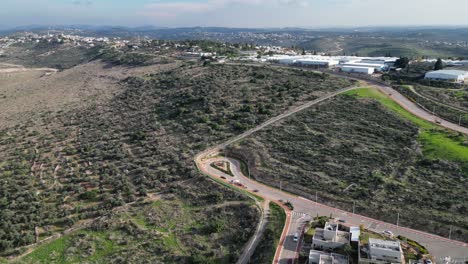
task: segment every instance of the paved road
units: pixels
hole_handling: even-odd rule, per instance
[[[462,108],[455,106],[446,104],[446,103],[439,101],[431,97],[424,95],[420,93],[415,89],[413,85],[407,85],[408,89],[410,89],[412,92],[420,97],[430,101],[434,103],[445,107],[450,108],[454,110],[463,112],[468,113],[466,108]]]
[[[345,92],[359,88],[355,86],[351,86],[336,91],[328,94],[315,100],[306,103],[302,105],[295,108],[289,110],[284,113],[272,118],[261,124],[249,130],[222,143],[218,145],[208,149],[198,154],[195,158],[196,164],[197,161],[211,153],[215,153],[234,143],[243,139],[264,128],[270,125],[290,116],[313,106],[336,96]]]
[[[230,159],[229,160],[234,168],[239,168],[236,175],[240,181],[248,187],[250,191],[255,190],[259,190],[256,194],[261,196],[268,200],[276,201],[281,200],[290,200],[294,205],[294,212],[287,212],[286,225],[275,256],[275,263],[287,261],[295,253],[288,238],[292,237],[296,231],[295,227],[301,224],[293,217],[295,212],[303,213],[307,213],[311,215],[333,215],[345,220],[350,224],[358,226],[361,224],[365,225],[368,229],[378,232],[385,230],[390,230],[396,235],[403,235],[419,242],[426,246],[434,256],[439,257],[451,256],[453,258],[462,258],[468,256],[468,249],[465,243],[451,240],[438,236],[416,230],[401,227],[366,217],[354,214],[330,207],[296,196],[288,194],[245,178],[240,171],[240,166],[236,160]],[[195,162],[200,170],[212,177],[218,177],[220,173],[216,170],[210,172],[210,166],[206,167],[206,164],[222,150],[227,146],[245,138],[267,126],[335,96],[340,94],[358,88],[356,87],[347,87],[288,111],[276,117],[270,119],[264,123],[239,135],[234,137],[227,141],[204,151],[195,156]],[[392,88],[374,81],[364,80],[373,85],[411,113],[430,122],[435,123],[435,119],[433,115],[425,111]],[[468,134],[468,129],[457,125],[447,121],[438,119],[440,122],[440,126],[454,130],[463,133]],[[349,79],[362,80],[354,77],[343,77]],[[282,68],[290,68],[285,66],[274,66]],[[253,66],[262,66],[255,63]],[[339,78],[343,76],[336,74]]]
[[[363,81],[374,87],[378,88],[383,93],[388,95],[393,94],[389,97],[405,109],[411,113],[423,119],[432,123],[436,123],[436,120],[440,122],[438,125],[455,131],[463,133],[468,135],[468,128],[466,128],[434,116],[411,101],[397,91],[391,87],[383,84],[374,80],[369,80],[365,78],[361,78],[355,75],[345,75],[333,72],[325,72],[334,76],[351,80]],[[304,68],[300,68],[283,65],[270,65],[254,63],[228,63],[234,65],[242,65],[256,67],[263,67],[267,66],[277,68],[291,69],[292,68],[319,73],[323,73],[320,71]]]
[[[305,221],[309,219],[309,216],[324,215],[328,215],[332,214],[335,218],[343,219],[349,224],[355,226],[363,225],[370,230],[377,232],[381,232],[385,230],[390,230],[396,235],[402,235],[419,242],[428,248],[428,250],[437,258],[449,256],[453,258],[459,258],[468,257],[468,245],[462,242],[452,240],[442,237],[412,229],[397,226],[393,224],[380,221],[334,208],[294,195],[286,193],[255,181],[248,178],[241,173],[239,161],[232,158],[215,157],[202,160],[198,167],[209,176],[218,178],[224,174],[208,165],[213,162],[223,160],[230,162],[234,176],[226,179],[236,179],[246,186],[248,191],[257,190],[256,194],[272,201],[290,201],[294,207],[294,211],[289,212],[290,223],[287,227],[287,232],[282,237],[283,244],[279,256],[274,263],[288,263],[289,259],[295,258],[297,251],[297,247],[298,243],[293,241],[294,234],[299,232],[303,226]]]
[[[439,125],[446,128],[450,129],[454,131],[460,132],[468,135],[468,128],[463,127],[437,117],[419,107],[419,106],[411,101],[394,89],[388,86],[373,82],[371,83],[380,90],[388,95],[391,94],[390,98],[391,98],[406,110],[419,117],[433,123],[437,120],[440,122]]]

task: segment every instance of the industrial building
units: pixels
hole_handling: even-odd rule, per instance
[[[282,64],[288,64],[290,65],[295,64],[305,66],[328,67],[326,68],[332,67],[340,63],[339,58],[327,56],[313,55],[305,55],[303,56],[272,56],[265,59],[270,62],[276,62]]]
[[[354,62],[350,63],[346,63],[339,65],[342,67],[346,66],[353,67],[360,67],[373,68],[375,72],[376,71],[382,71],[386,69],[388,67],[384,64],[371,63],[357,62]]]
[[[331,67],[339,64],[339,61],[337,60],[329,59],[331,60],[318,59],[310,58],[307,58],[303,59],[299,59],[295,60],[295,64],[297,64],[305,66],[316,66],[329,68]]]
[[[309,264],[348,264],[349,262],[348,257],[340,254],[331,253],[327,253],[319,251],[311,250],[309,256]]]
[[[396,241],[388,241],[379,239],[369,238],[369,255],[371,259],[376,261],[390,263],[402,263],[403,257],[402,249],[400,243]]]
[[[398,58],[388,57],[366,57],[344,56],[333,56],[311,55],[294,56],[280,55],[275,56],[270,56],[260,59],[260,61],[267,62],[271,62],[290,65],[296,65],[305,67],[336,68],[334,67],[340,68],[342,72],[369,74],[377,72],[385,71],[393,67]]]
[[[315,233],[312,240],[312,248],[320,250],[332,250],[343,247],[350,244],[350,238],[351,234],[349,232],[341,231],[339,229],[339,225],[336,223],[327,222],[324,228],[316,228]]]
[[[468,72],[466,71],[454,70],[440,70],[436,71],[432,71],[427,73],[426,72],[425,79],[442,81],[446,81],[458,83],[466,83],[464,82],[468,80]]]
[[[353,73],[358,73],[371,75],[372,74],[376,71],[375,70],[373,67],[352,66],[341,66],[340,69],[342,72]]]

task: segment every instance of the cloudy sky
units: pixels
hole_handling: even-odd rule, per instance
[[[341,26],[351,27],[359,26],[406,25],[468,25],[468,0],[315,0],[0,0],[0,26],[6,27],[37,24],[42,25],[59,25],[74,24],[135,26],[148,25],[169,27],[192,26],[264,27],[309,27],[313,28]]]

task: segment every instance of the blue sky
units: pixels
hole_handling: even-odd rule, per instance
[[[191,26],[264,27],[323,27],[344,26],[348,27],[359,26],[406,25],[468,25],[468,0],[312,0],[0,0],[0,26],[7,27],[33,24],[48,25],[84,24],[95,25],[115,25],[132,26],[149,25],[170,27]]]

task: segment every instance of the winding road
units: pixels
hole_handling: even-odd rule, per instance
[[[229,161],[235,179],[244,185],[247,191],[259,196],[268,201],[276,202],[285,208],[287,217],[284,229],[275,256],[273,263],[287,263],[297,258],[300,240],[296,243],[293,238],[296,233],[300,234],[302,239],[302,229],[306,221],[316,215],[332,215],[344,220],[349,224],[357,226],[362,225],[373,231],[380,232],[384,230],[390,230],[396,235],[402,235],[419,242],[428,248],[432,255],[439,259],[449,256],[453,259],[462,259],[468,256],[468,244],[439,236],[399,226],[327,206],[313,201],[278,190],[250,179],[242,174],[239,161],[232,158],[219,157],[219,153],[229,145],[239,141],[272,124],[338,95],[359,87],[347,87],[289,110],[282,114],[272,118],[260,125],[196,155],[194,159],[199,170],[205,174],[219,181],[221,177],[232,178],[209,165],[217,161]],[[424,110],[392,88],[377,82],[366,80],[365,81],[378,89],[409,112],[425,120],[446,128],[468,135],[468,128],[437,118]],[[251,246],[259,242],[261,236],[256,233],[245,248],[241,258],[237,263],[247,263],[255,248]],[[294,206],[294,210],[290,211],[278,201],[290,201]],[[262,221],[256,231],[260,231],[266,223]],[[344,77],[349,79],[362,80],[358,78]]]

